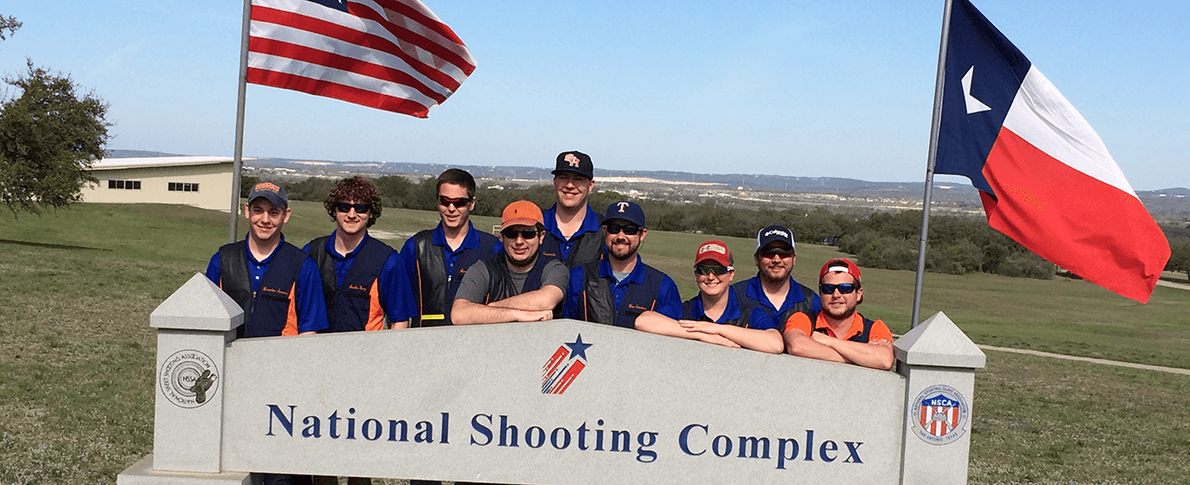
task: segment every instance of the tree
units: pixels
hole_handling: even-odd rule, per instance
[[[0,104],[0,197],[15,217],[21,211],[39,214],[45,208],[61,208],[81,200],[81,189],[84,183],[97,181],[90,173],[91,164],[104,156],[104,147],[109,138],[108,129],[111,124],[104,119],[109,106],[91,91],[81,95],[69,76],[51,73],[27,60],[27,72],[21,76],[4,78],[5,83],[20,89],[21,94]]]
[[[22,24],[15,17],[0,15],[0,41],[6,40],[8,36],[15,34],[16,31],[21,28]]]
[[[1166,271],[1181,272],[1186,273],[1190,279],[1190,240],[1182,239],[1174,239],[1170,238],[1169,243],[1171,250],[1171,255],[1165,268]]]

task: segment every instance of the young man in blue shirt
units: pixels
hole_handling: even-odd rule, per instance
[[[681,301],[676,285],[670,277],[642,262],[638,250],[647,233],[643,209],[631,200],[611,203],[602,223],[603,239],[607,249],[604,259],[574,267],[570,273],[568,290],[563,312],[563,317],[635,329],[637,317],[650,310],[676,320],[681,314]]]

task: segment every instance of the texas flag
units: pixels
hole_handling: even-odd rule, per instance
[[[953,0],[945,58],[945,80],[935,172],[967,176],[978,190],[990,225],[1040,256],[1085,279],[1127,297],[1147,303],[1170,255],[1168,240],[1147,211],[1093,129],[1037,68],[967,0]]]

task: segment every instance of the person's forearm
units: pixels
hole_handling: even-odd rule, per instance
[[[463,299],[456,299],[452,305],[451,314],[451,323],[457,325],[461,325],[495,323],[501,323],[514,321],[513,311],[506,308],[488,306]]]
[[[679,325],[677,321],[659,313],[652,311],[645,311],[638,316],[635,323],[636,329],[655,334],[690,339],[698,339],[698,335],[688,331]]]
[[[797,356],[842,363],[847,363],[846,359],[833,349],[816,341],[797,330],[788,330],[784,336],[786,353]]]
[[[758,351],[778,354],[783,352],[785,347],[781,334],[775,329],[759,330],[739,327],[732,325],[717,325],[719,328],[717,333],[745,348]]]
[[[840,355],[849,362],[866,367],[883,370],[890,370],[895,360],[892,344],[887,342],[865,343],[839,340],[832,348]]]
[[[542,288],[510,297],[499,301],[490,303],[489,306],[504,308],[511,308],[532,311],[552,310],[562,301],[563,295],[561,289],[552,285],[548,285]]]

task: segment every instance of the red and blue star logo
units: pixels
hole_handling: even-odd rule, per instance
[[[578,376],[586,366],[587,358],[585,352],[592,344],[584,343],[579,333],[574,342],[561,344],[543,367],[542,390],[543,394],[563,394],[570,385]]]

